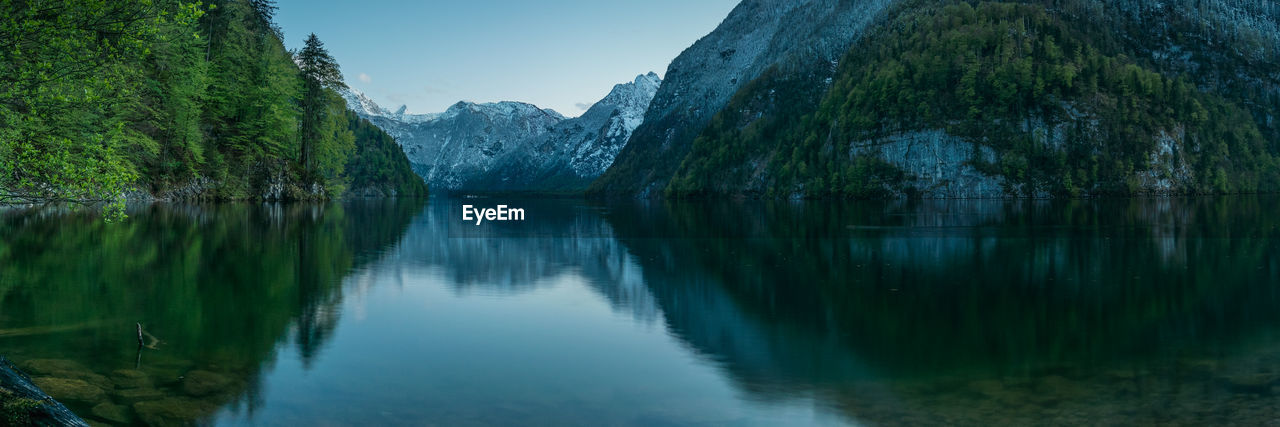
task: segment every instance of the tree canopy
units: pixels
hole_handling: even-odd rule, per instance
[[[398,152],[393,140],[364,130],[357,141],[343,101],[333,90],[344,87],[337,62],[313,33],[296,56],[284,48],[282,29],[272,21],[278,6],[271,0],[215,0],[209,3],[181,0],[66,0],[26,1],[0,0],[0,67],[0,203],[59,201],[110,201],[117,211],[126,192],[135,191],[165,197],[198,197],[212,199],[302,199],[340,196],[353,179],[388,194],[425,194],[402,154],[375,170],[348,162],[358,151]],[[395,179],[372,180],[365,176],[352,176],[352,170]]]

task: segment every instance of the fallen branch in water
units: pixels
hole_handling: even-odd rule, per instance
[[[137,338],[139,347],[143,347],[154,350],[157,349],[157,345],[162,341],[154,336],[144,331],[144,330],[140,323],[135,323],[137,332]]]

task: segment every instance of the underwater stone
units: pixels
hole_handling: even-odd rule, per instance
[[[25,371],[40,376],[82,380],[103,389],[112,389],[111,381],[104,376],[95,373],[78,362],[64,359],[34,359],[26,362],[21,366]]]
[[[160,400],[136,403],[133,407],[139,418],[148,425],[180,425],[193,424],[197,419],[209,415],[216,409],[216,405],[200,400],[185,398],[167,398]]]
[[[58,375],[70,372],[80,372],[89,371],[84,366],[75,361],[63,359],[33,359],[21,363],[20,366],[24,371],[34,375],[51,376]]]
[[[119,424],[125,424],[129,422],[129,408],[105,402],[91,408],[91,414],[96,417],[103,419],[103,420]]]
[[[33,379],[33,383],[52,397],[62,402],[76,402],[92,404],[103,401],[106,396],[104,391],[100,388],[83,380],[51,377],[38,377]]]
[[[112,393],[118,402],[128,405],[145,401],[158,400],[164,397],[164,394],[158,390],[150,388],[138,388],[133,389],[118,390]]]
[[[136,370],[123,369],[112,372],[110,379],[117,389],[151,388],[154,386],[148,375],[144,372]]]
[[[1223,378],[1223,380],[1231,391],[1238,393],[1248,393],[1264,395],[1270,395],[1273,391],[1273,387],[1280,386],[1280,374],[1263,373],[1259,374],[1251,374],[1231,376]]]
[[[197,397],[220,393],[228,390],[232,384],[231,380],[222,375],[208,371],[196,370],[187,373],[182,383],[182,389],[186,394]]]

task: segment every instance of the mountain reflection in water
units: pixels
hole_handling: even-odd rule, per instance
[[[52,211],[6,213],[0,227],[0,351],[69,396],[68,407],[97,422],[159,424],[200,420],[229,424],[292,423],[485,424],[537,421],[566,424],[952,423],[1265,423],[1280,417],[1280,289],[1280,200],[1264,197],[1073,201],[918,201],[849,203],[677,202],[602,204],[571,200],[509,201],[528,212],[528,221],[472,227],[460,220],[460,200],[362,202],[326,205],[159,205],[135,209],[125,223],[105,224],[85,214]],[[136,321],[163,342],[139,353],[129,336]]]

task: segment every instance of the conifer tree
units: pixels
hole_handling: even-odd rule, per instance
[[[304,46],[296,57],[304,87],[301,103],[303,113],[301,131],[300,163],[307,179],[315,179],[313,175],[316,167],[316,155],[318,146],[322,144],[325,136],[323,130],[328,119],[329,101],[326,90],[345,88],[339,66],[316,35],[312,33],[307,38]]]

